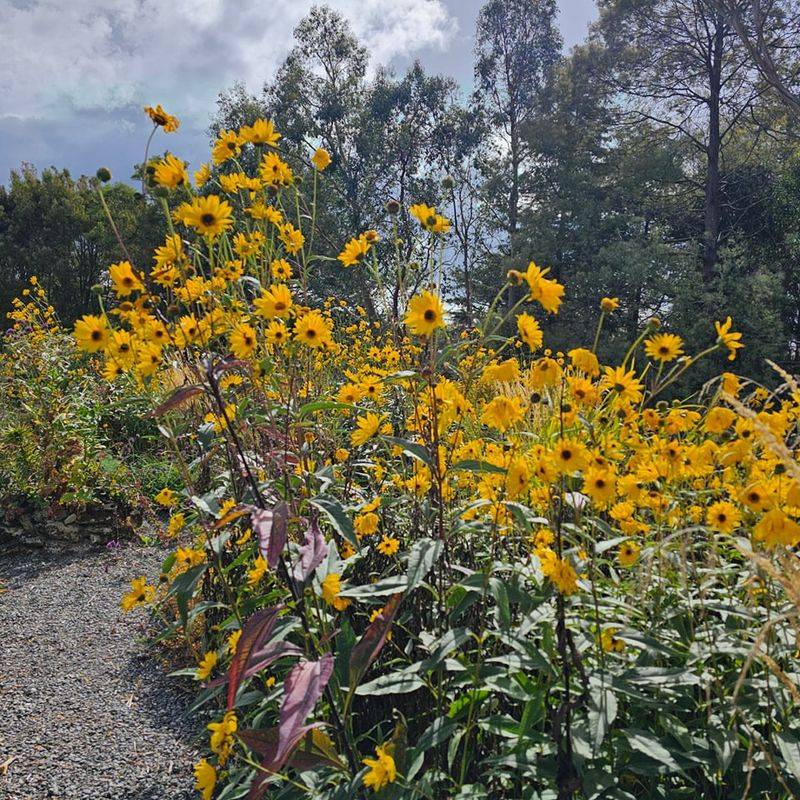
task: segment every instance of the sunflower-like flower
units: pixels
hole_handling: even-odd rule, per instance
[[[715,322],[715,327],[718,337],[718,342],[724,346],[728,351],[728,360],[732,361],[736,358],[737,350],[743,348],[745,344],[741,343],[742,334],[731,330],[732,324],[732,319],[729,315],[724,323]]]
[[[176,131],[180,124],[179,120],[174,116],[166,112],[159,103],[155,107],[147,106],[143,109],[156,126],[161,127],[165,133],[170,133]]]
[[[651,359],[664,363],[674,360],[683,354],[683,341],[679,335],[668,333],[661,333],[653,336],[646,340],[644,346],[645,352]]]
[[[191,204],[185,203],[177,210],[176,215],[180,222],[197,230],[200,234],[209,238],[214,238],[229,229],[233,224],[233,209],[225,200],[221,200],[217,195],[209,195],[204,197],[195,198]]]
[[[160,186],[172,189],[187,184],[189,180],[185,162],[171,154],[167,154],[165,158],[155,164],[153,179],[156,184]]]
[[[440,298],[432,292],[426,290],[412,298],[409,302],[407,312],[404,319],[406,325],[413,334],[420,336],[430,336],[436,328],[445,327],[444,316],[444,309]]]
[[[105,316],[85,315],[77,320],[74,327],[74,337],[79,348],[88,353],[93,353],[105,349],[109,341],[109,331],[108,322]]]
[[[289,287],[284,284],[273,284],[267,290],[263,290],[261,295],[255,299],[253,304],[256,314],[268,320],[284,318],[288,316],[293,303],[293,299]]]
[[[273,147],[277,146],[281,134],[275,130],[275,126],[271,120],[257,119],[252,125],[242,127],[239,133],[241,141],[259,145],[265,145]]]
[[[305,314],[297,320],[294,330],[294,336],[295,340],[309,347],[314,348],[322,347],[330,343],[332,339],[332,323],[327,319],[316,309]]]
[[[388,743],[376,747],[376,758],[365,758],[362,763],[369,767],[369,771],[364,777],[363,781],[365,786],[376,792],[380,791],[388,785],[396,780],[397,774],[395,762],[391,753],[392,749],[392,745]]]

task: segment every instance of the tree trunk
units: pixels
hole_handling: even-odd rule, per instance
[[[708,129],[706,190],[705,195],[703,244],[702,255],[702,275],[704,284],[707,288],[714,279],[718,258],[718,247],[721,221],[720,170],[720,151],[721,147],[720,124],[720,101],[724,27],[724,23],[718,12],[716,19],[716,24],[709,77],[709,124]]]

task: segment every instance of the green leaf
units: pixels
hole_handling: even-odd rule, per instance
[[[683,772],[682,768],[671,752],[667,749],[659,739],[644,731],[633,729],[629,729],[623,733],[633,749],[660,763],[666,767],[669,772]]]
[[[590,699],[588,715],[589,727],[589,743],[591,747],[593,756],[598,755],[600,746],[617,716],[618,705],[616,696],[608,685],[597,682],[590,687]]]
[[[405,453],[427,465],[428,467],[433,468],[433,463],[431,459],[430,453],[426,447],[417,443],[401,438],[390,436],[385,436],[381,439],[399,446]]]
[[[441,555],[443,545],[441,541],[424,538],[415,542],[409,554],[406,578],[408,592],[417,587],[424,579],[427,574]]]
[[[419,666],[414,664],[414,672],[404,671],[383,675],[371,681],[361,685],[355,689],[355,694],[362,696],[366,695],[373,696],[391,694],[404,694],[416,691],[426,685],[415,673]]]
[[[309,502],[324,513],[336,531],[358,551],[360,552],[360,545],[356,536],[352,521],[348,514],[344,511],[342,504],[335,498],[329,495],[322,494],[310,499]]]
[[[800,743],[796,738],[785,732],[775,734],[775,738],[778,744],[781,754],[788,769],[799,781],[800,779]]]
[[[435,720],[419,738],[416,745],[415,750],[423,752],[444,742],[452,735],[453,731],[457,729],[458,725],[446,717],[440,717]]]
[[[401,592],[406,588],[406,580],[405,576],[390,576],[375,583],[352,587],[347,588],[339,592],[339,596],[362,600],[376,597],[380,597]]]
[[[344,403],[333,401],[314,401],[301,406],[297,413],[300,418],[322,411],[331,411],[348,410],[353,408],[353,404]]]
[[[486,472],[498,474],[505,474],[506,470],[502,467],[480,460],[467,459],[459,462],[451,467],[451,471],[455,470],[459,470],[475,472]]]

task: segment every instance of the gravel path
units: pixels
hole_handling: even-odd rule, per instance
[[[42,553],[11,555],[0,552],[0,799],[5,800],[182,800],[196,797],[191,772],[195,756],[191,740],[200,727],[184,717],[189,697],[180,693],[176,679],[169,679],[141,643],[146,617],[141,611],[124,616],[118,605],[131,577],[141,574],[156,576],[163,552],[128,547],[114,552],[62,555]]]

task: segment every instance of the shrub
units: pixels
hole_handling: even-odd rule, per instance
[[[313,252],[316,189],[328,159],[318,150],[308,166],[282,160],[272,124],[263,120],[248,128],[223,132],[213,149],[214,171],[203,166],[192,189],[184,163],[173,157],[150,165],[151,181],[173,226],[150,271],[122,261],[109,269],[118,304],[112,314],[83,317],[74,334],[106,379],[139,382],[162,401],[153,409],[183,481],[156,496],[171,515],[165,532],[179,545],[166,559],[158,588],[137,577],[122,604],[127,610],[153,603],[168,622],[162,636],[182,639],[197,662],[179,673],[198,680],[197,707],[210,713],[208,754],[195,767],[200,794],[221,797],[566,798],[794,796],[799,790],[795,610],[766,566],[796,562],[800,482],[772,445],[796,437],[800,395],[772,393],[726,372],[684,403],[660,399],[699,360],[717,351],[733,360],[742,343],[730,320],[717,323],[715,344],[690,357],[690,344],[650,323],[617,365],[600,366],[593,352],[617,300],[603,300],[592,346],[560,354],[545,350],[537,317],[558,312],[565,289],[534,263],[507,278],[517,305],[508,309],[505,288],[474,329],[454,328],[439,289],[446,259],[447,219],[425,204],[410,206],[421,232],[410,263],[377,255],[377,231],[354,231],[337,260],[372,284],[379,317],[309,292],[309,273],[328,264]],[[260,169],[247,176],[235,160],[242,148],[254,148]],[[187,199],[170,212],[170,191]],[[302,173],[311,201],[297,187]]]

